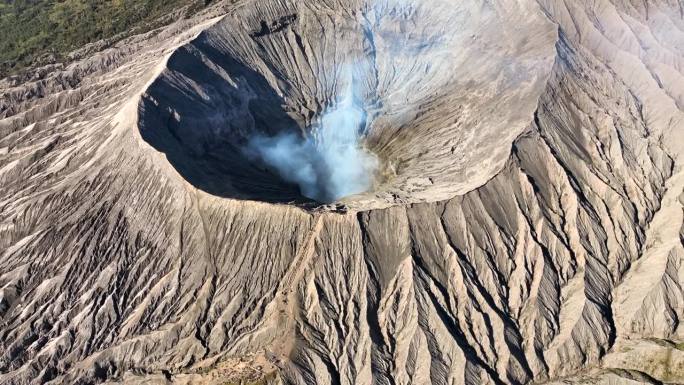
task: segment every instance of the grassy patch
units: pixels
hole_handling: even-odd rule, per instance
[[[66,54],[89,43],[111,37],[123,38],[131,34],[144,32],[172,21],[164,16],[173,11],[186,6],[187,12],[196,11],[209,4],[210,0],[0,0],[0,76],[15,73],[27,67],[63,60]]]

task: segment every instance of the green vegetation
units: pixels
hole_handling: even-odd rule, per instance
[[[193,12],[209,4],[210,0],[0,0],[0,76],[15,73],[27,67],[63,60],[66,54],[91,42],[114,37],[118,39],[158,27],[174,20],[166,15],[187,5],[186,12]]]

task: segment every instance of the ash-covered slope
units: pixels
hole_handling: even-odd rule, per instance
[[[0,383],[213,383],[372,384],[679,383],[684,382],[682,260],[684,256],[684,176],[681,169],[684,141],[684,15],[679,1],[412,1],[272,1],[219,5],[204,16],[131,41],[40,79],[22,84],[2,83],[0,134]],[[384,172],[371,192],[344,198],[337,213],[303,198],[295,185],[242,151],[252,134],[310,133],[311,124],[339,95],[342,67],[354,65],[367,118],[360,141],[382,161]]]

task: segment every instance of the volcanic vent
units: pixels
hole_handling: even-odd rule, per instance
[[[552,61],[555,32],[550,25],[545,33],[528,34],[522,25],[514,34],[499,26],[505,14],[439,1],[381,0],[350,5],[333,2],[285,2],[262,4],[255,2],[231,14],[174,53],[160,77],[149,87],[140,105],[140,130],[144,139],[163,154],[186,181],[211,194],[229,198],[293,204],[341,202],[355,209],[382,207],[396,203],[430,201],[448,198],[481,185],[499,169],[508,154],[509,143],[526,128]],[[471,18],[474,12],[485,13]]]

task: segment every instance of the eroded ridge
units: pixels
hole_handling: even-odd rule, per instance
[[[454,87],[435,95],[429,82],[411,89],[410,96],[422,101],[403,118],[381,113],[365,135],[365,144],[384,160],[400,158],[392,187],[351,199],[347,213],[305,210],[254,194],[256,186],[275,197],[291,195],[287,202],[300,199],[297,186],[256,177],[238,178],[229,163],[215,162],[214,144],[231,145],[232,135],[255,129],[274,134],[279,125],[265,124],[282,118],[298,134],[336,93],[317,80],[342,59],[345,42],[321,31],[333,31],[360,44],[368,38],[356,32],[358,19],[383,24],[357,3],[260,1],[219,12],[224,18],[189,21],[106,52],[40,81],[3,88],[0,128],[0,383],[204,383],[373,384],[682,383],[682,269],[684,217],[682,192],[684,19],[677,1],[500,1],[464,3],[391,17],[387,25],[398,33],[418,27],[391,21],[435,14],[436,21],[463,20],[450,26],[464,56],[456,65]],[[507,72],[501,64],[526,53],[538,58],[542,61]],[[378,70],[369,90],[391,89],[396,75]],[[367,111],[401,111],[386,102],[365,106]],[[382,36],[374,35],[377,67],[382,68]],[[412,69],[424,72],[419,60],[407,60],[395,69]],[[216,177],[217,191],[200,183],[206,175]],[[406,125],[382,122],[394,118]]]

